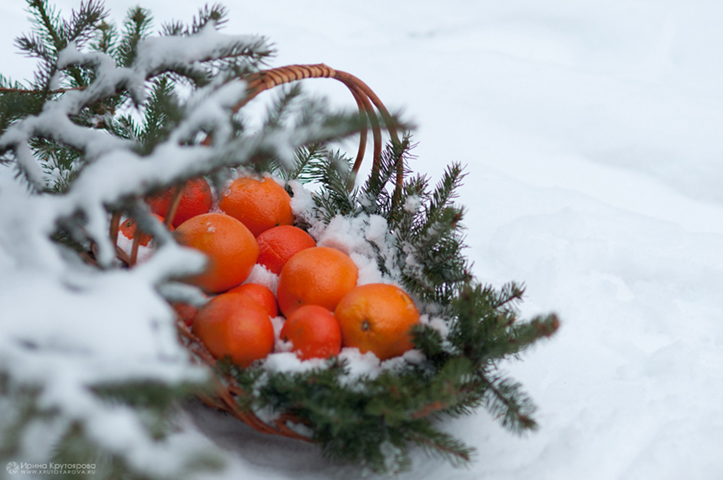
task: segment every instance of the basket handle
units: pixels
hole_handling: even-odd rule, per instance
[[[252,74],[246,78],[247,84],[247,95],[231,109],[236,112],[261,93],[281,85],[310,78],[330,78],[342,82],[351,92],[357,104],[360,114],[369,121],[373,136],[374,148],[373,154],[372,175],[379,174],[383,144],[382,143],[381,126],[374,108],[378,110],[385,123],[393,142],[399,143],[399,137],[393,118],[381,100],[368,85],[354,75],[334,69],[324,64],[313,65],[292,65],[262,71]],[[349,183],[350,191],[353,186],[354,180],[361,166],[366,150],[367,130],[363,129],[360,133],[360,142]],[[165,221],[166,226],[170,226],[179,204],[182,188],[177,187],[172,197]],[[395,197],[400,198],[402,193],[404,172],[403,164],[400,162],[397,168],[395,190]],[[213,139],[210,134],[203,140],[202,145],[210,145]]]
[[[285,84],[310,78],[330,78],[341,82],[349,89],[357,104],[361,116],[369,121],[373,139],[373,152],[372,175],[379,174],[383,144],[382,139],[381,126],[375,108],[384,121],[393,142],[400,143],[394,120],[384,104],[369,86],[357,77],[344,71],[336,70],[324,64],[313,65],[291,65],[257,72],[246,77],[247,85],[247,95],[232,108],[235,113],[262,92]],[[349,181],[349,189],[353,188],[354,181],[363,161],[366,152],[367,128],[360,131],[360,143]],[[180,204],[183,186],[175,186],[164,222],[169,228]],[[401,198],[404,173],[403,163],[399,162],[397,167],[394,197]],[[114,216],[111,222],[111,239],[116,240],[120,216]],[[130,260],[131,265],[136,262],[139,233],[134,238]],[[213,139],[210,134],[203,140],[202,145],[210,145]]]
[[[373,174],[378,173],[382,149],[381,128],[374,107],[379,111],[394,142],[399,142],[399,137],[393,119],[381,100],[368,85],[358,78],[346,72],[336,70],[323,64],[314,65],[291,65],[259,72],[248,77],[248,93],[246,97],[234,106],[234,112],[238,110],[263,91],[288,83],[309,78],[330,78],[340,81],[349,89],[357,103],[361,115],[369,119],[374,139]],[[360,145],[356,160],[352,168],[352,177],[356,176],[364,158],[366,139],[366,130],[362,130]],[[396,187],[400,190],[403,182],[403,168],[399,168]]]

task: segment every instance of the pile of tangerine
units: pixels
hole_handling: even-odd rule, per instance
[[[339,354],[342,347],[356,347],[363,353],[371,351],[382,361],[402,354],[411,348],[410,327],[419,321],[419,313],[410,297],[401,289],[393,285],[378,283],[357,286],[358,269],[350,257],[337,249],[321,246],[304,230],[294,226],[290,195],[273,178],[259,179],[247,176],[235,179],[218,199],[216,211],[211,212],[214,201],[211,189],[204,177],[189,181],[183,191],[179,208],[173,222],[174,234],[179,243],[203,252],[209,258],[206,271],[187,280],[213,297],[198,310],[186,304],[175,305],[180,316],[215,358],[229,357],[237,364],[246,367],[272,353],[277,342],[271,318],[281,315],[285,318],[279,339],[291,343],[292,349],[300,359],[325,358]],[[270,289],[262,285],[245,283],[257,263],[279,276],[276,297]],[[168,209],[171,198],[171,190],[146,200],[152,211],[162,220]],[[136,228],[132,219],[121,223],[120,233],[132,239]],[[141,235],[140,245],[149,245],[150,237]]]

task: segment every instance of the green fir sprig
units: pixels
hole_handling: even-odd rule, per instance
[[[165,65],[162,71],[150,72],[140,90],[149,94],[143,99],[133,93],[127,83],[117,80],[108,94],[98,95],[79,105],[67,118],[86,135],[64,135],[47,128],[39,128],[23,142],[7,141],[0,149],[0,168],[15,170],[16,180],[37,197],[47,196],[48,205],[73,191],[76,181],[98,157],[89,154],[82,142],[98,130],[106,130],[111,151],[119,141],[137,157],[150,157],[190,115],[190,110],[176,85],[181,78],[196,89],[218,79],[230,79],[242,72],[255,72],[273,52],[266,40],[248,43],[251,36],[221,43],[225,48],[211,57],[195,63],[192,80],[185,65]],[[130,9],[120,32],[109,19],[109,14],[100,0],[83,1],[66,19],[45,0],[27,0],[33,31],[17,39],[16,44],[23,53],[39,61],[34,80],[19,83],[0,75],[0,138],[20,122],[40,117],[69,95],[86,93],[102,73],[98,65],[92,62],[58,63],[62,51],[74,49],[110,60],[117,69],[135,69],[146,39],[152,34],[152,18],[148,10],[138,7]],[[177,472],[173,466],[166,466],[166,476],[158,473],[161,469],[145,469],[127,458],[127,448],[109,448],[84,427],[82,416],[65,414],[42,398],[44,385],[31,383],[21,376],[15,378],[4,366],[0,371],[0,400],[5,418],[0,420],[0,458],[5,462],[22,459],[28,452],[43,455],[42,450],[28,442],[28,437],[43,431],[45,445],[52,450],[41,460],[61,464],[94,463],[103,478],[134,479],[186,478],[196,473],[221,468],[222,455],[188,455]],[[107,411],[97,410],[94,415],[113,413],[136,425],[147,435],[147,440],[162,444],[173,431],[179,400],[205,388],[204,382],[176,384],[171,381],[127,381],[119,379],[87,386],[87,393],[108,406]],[[47,217],[49,224],[43,226],[73,269],[81,268],[77,257],[88,259],[94,239],[88,234],[88,212],[78,209],[61,218]],[[135,191],[105,206],[109,212],[117,207],[137,218],[139,226],[153,225],[148,209],[140,199],[170,184],[145,182]],[[203,28],[217,28],[223,24],[226,13],[221,6],[203,8],[191,25],[176,32],[179,37],[189,37]],[[228,167],[231,147],[219,148],[212,163],[196,174],[213,174]],[[347,116],[349,122],[342,125],[344,119],[337,119],[335,134],[345,135],[359,127]],[[231,119],[232,133],[230,142],[243,143],[240,126]],[[20,350],[37,351],[39,360],[44,353],[36,344],[20,345]],[[256,153],[251,147],[238,163],[248,162]],[[27,168],[34,161],[38,163],[41,176]],[[77,478],[72,473],[57,478]],[[105,65],[105,74],[112,66]]]
[[[328,152],[312,147],[299,150],[293,168],[283,171],[287,179],[298,179],[317,186],[313,195],[316,221],[328,223],[337,216],[358,217],[377,215],[386,220],[394,245],[391,254],[372,242],[382,274],[399,283],[416,298],[422,311],[439,318],[445,325],[443,331],[424,322],[413,329],[414,344],[426,357],[421,363],[408,363],[399,371],[385,371],[375,378],[363,377],[349,383],[347,363],[331,358],[324,367],[304,373],[261,373],[255,368],[244,369],[224,363],[220,371],[237,379],[244,392],[239,398],[239,406],[249,411],[264,409],[291,414],[312,430],[312,437],[328,458],[356,463],[378,473],[398,472],[410,467],[409,446],[413,444],[460,467],[467,464],[476,450],[435,427],[431,420],[441,414],[455,416],[472,414],[481,406],[515,434],[536,428],[533,403],[518,384],[498,369],[499,361],[519,354],[538,341],[552,335],[560,324],[555,314],[520,322],[516,306],[525,290],[513,282],[498,289],[480,284],[471,273],[471,267],[463,254],[463,208],[453,202],[465,176],[461,165],[454,163],[447,168],[438,184],[430,189],[428,177],[413,174],[407,164],[413,146],[408,135],[400,142],[388,145],[377,167],[361,187],[348,191],[351,160],[338,152]],[[402,196],[394,197],[396,181],[403,181]],[[400,163],[407,180],[397,179]]]

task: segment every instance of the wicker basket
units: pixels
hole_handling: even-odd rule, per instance
[[[363,81],[348,73],[335,70],[323,64],[316,65],[293,65],[259,72],[246,78],[248,95],[233,108],[236,112],[260,93],[281,85],[309,78],[331,78],[342,82],[352,93],[362,116],[367,121],[373,137],[373,155],[372,174],[380,168],[380,160],[382,152],[382,128],[378,115],[384,120],[384,127],[389,133],[393,142],[400,142],[393,118],[377,96]],[[289,427],[289,423],[304,423],[293,415],[283,414],[276,418],[272,425],[263,421],[251,411],[240,409],[235,398],[243,393],[235,378],[219,373],[215,383],[215,391],[213,395],[198,393],[199,398],[207,405],[227,412],[262,433],[277,435],[307,441],[312,440]],[[177,327],[182,341],[197,361],[206,364],[212,368],[216,366],[216,360],[186,324],[178,318]],[[130,267],[136,263],[139,247],[140,232],[137,231],[129,254],[116,245],[117,258]],[[355,162],[352,168],[352,179],[357,175],[366,152],[368,130],[363,128],[360,132],[360,143]],[[170,226],[178,208],[183,188],[176,186],[172,196],[165,222],[166,226]],[[110,238],[117,244],[121,214],[117,212],[112,215],[110,230]],[[400,195],[403,183],[403,169],[401,163],[396,173],[395,195]],[[423,417],[445,407],[433,404],[427,406],[423,411],[415,412],[414,417]],[[210,145],[213,140],[208,136],[203,144]]]

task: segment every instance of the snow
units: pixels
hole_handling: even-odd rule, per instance
[[[224,32],[262,34],[275,43],[278,53],[272,65],[322,62],[362,78],[391,109],[401,108],[417,124],[414,169],[438,179],[449,160],[464,162],[468,174],[458,202],[467,207],[467,251],[478,277],[497,286],[513,280],[525,282],[524,316],[556,311],[562,319],[560,333],[506,367],[538,404],[539,431],[520,438],[509,434],[484,412],[437,424],[479,450],[468,470],[455,470],[443,461],[415,452],[413,471],[398,478],[519,480],[528,479],[717,479],[723,477],[723,464],[718,455],[723,437],[723,322],[723,199],[722,84],[723,6],[702,0],[573,2],[563,0],[502,2],[369,1],[361,3],[280,0],[229,6],[231,18]],[[168,330],[157,333],[146,319],[172,315],[152,292],[152,275],[162,271],[158,254],[133,278],[126,272],[95,286],[79,273],[86,294],[58,289],[60,259],[37,241],[47,207],[30,201],[9,205],[13,186],[0,174],[0,293],[2,339],[42,331],[48,346],[91,355],[108,350],[126,375],[183,376],[183,368],[152,359],[157,346],[170,355],[181,355]],[[179,423],[183,428],[168,446],[168,452],[221,447],[227,454],[228,469],[208,478],[355,478],[356,470],[325,462],[316,448],[298,441],[265,436],[193,400]],[[31,76],[31,63],[11,51],[12,38],[29,29],[18,1],[0,5],[3,74],[19,79]],[[89,328],[88,340],[105,334],[137,339],[144,361],[130,360],[109,341],[99,346],[50,334],[67,328]],[[190,19],[201,4],[177,1],[173,9],[155,0],[143,3],[159,20]],[[122,330],[109,319],[104,325],[70,323],[81,317],[61,313],[88,308],[104,319],[122,305],[130,321]],[[331,80],[307,81],[309,89],[328,94],[334,104],[353,106],[349,92]],[[187,152],[185,161],[166,164],[164,181],[199,160]],[[63,306],[56,321],[35,313],[53,302]],[[135,2],[107,0],[116,20]],[[141,167],[121,159],[114,182]],[[38,375],[46,368],[27,364],[18,367]],[[65,13],[77,3],[64,0],[56,3]],[[181,161],[183,153],[172,149],[162,154]],[[48,281],[37,283],[37,271],[48,273]],[[18,220],[19,208],[36,223]],[[6,322],[6,311],[23,320]],[[73,375],[73,363],[58,368]],[[99,365],[98,374],[116,371]],[[93,305],[80,307],[81,295]],[[48,402],[62,401],[62,391]],[[139,300],[122,303],[130,294]],[[133,430],[131,421],[120,432]]]
[[[447,337],[449,332],[449,328],[446,322],[442,318],[436,317],[429,318],[428,314],[422,314],[420,317],[420,323],[428,325],[438,331],[441,335],[443,339]]]
[[[312,359],[303,361],[299,359],[295,353],[288,351],[273,353],[263,360],[263,368],[271,372],[297,373],[309,371],[315,369],[323,368],[325,364],[325,360],[321,359]]]
[[[249,283],[258,284],[264,286],[270,290],[276,295],[278,283],[278,275],[277,275],[270,271],[265,267],[259,264],[255,264],[249,276],[244,283]]]
[[[336,249],[350,256],[358,269],[357,285],[363,285],[371,283],[394,283],[394,278],[398,278],[400,274],[399,269],[390,261],[393,257],[392,251],[395,240],[388,230],[386,219],[378,215],[369,215],[364,214],[351,218],[347,218],[337,215],[326,224],[320,221],[310,221],[309,233],[315,238],[317,245]],[[392,276],[383,276],[378,267],[374,250],[372,244],[376,245],[379,249],[380,254],[390,260],[386,266]]]
[[[311,212],[314,206],[314,202],[309,190],[304,187],[302,183],[296,180],[292,180],[288,182],[288,184],[292,190],[293,196],[291,200],[291,208],[295,218],[299,218],[306,221],[310,220],[306,212]]]
[[[421,363],[424,359],[423,352],[413,349],[406,352],[401,356],[382,361],[372,352],[361,353],[358,348],[344,347],[339,354],[338,358],[347,362],[348,372],[339,379],[344,385],[357,385],[362,378],[374,379],[384,370],[399,371],[403,369],[410,363],[414,364]],[[292,347],[290,342],[284,342],[278,338],[278,332],[283,324],[283,317],[272,318],[276,333],[277,339],[274,353],[267,356],[261,363],[262,368],[271,372],[300,373],[327,368],[327,360],[315,358],[305,360],[300,360],[296,353],[290,351]],[[260,382],[265,382],[262,378]]]

